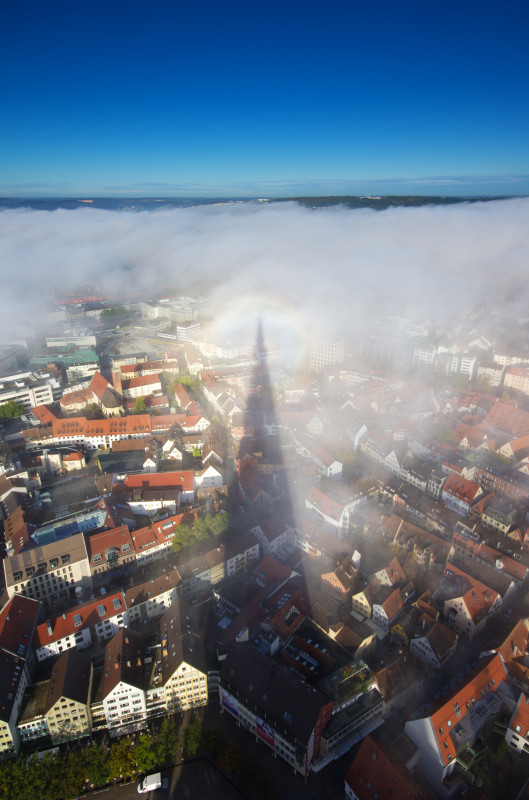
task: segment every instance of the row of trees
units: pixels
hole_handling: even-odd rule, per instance
[[[140,774],[163,768],[175,763],[178,753],[179,741],[174,722],[169,718],[164,718],[158,734],[141,733],[133,743],[127,736],[112,743],[108,749],[94,742],[90,747],[71,750],[65,753],[58,750],[48,752],[43,755],[22,756],[0,765],[0,800],[62,800],[75,797],[86,791],[120,779],[132,779]]]
[[[214,515],[208,514],[205,518],[197,517],[192,524],[181,523],[178,527],[174,535],[172,543],[172,550],[178,551],[195,542],[208,540],[211,535],[215,536],[219,536],[227,531],[230,524],[230,515],[226,512],[221,512]]]

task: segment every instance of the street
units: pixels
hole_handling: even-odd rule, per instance
[[[193,800],[241,800],[242,795],[220,773],[207,759],[198,759],[161,772],[163,777],[168,779],[169,785],[167,789],[161,789],[139,795],[137,791],[139,780],[128,783],[116,785],[91,794],[93,798],[100,797],[104,800],[131,800],[135,798],[142,797],[148,800],[169,800],[178,797]]]

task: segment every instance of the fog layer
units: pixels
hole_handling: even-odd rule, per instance
[[[141,212],[100,210],[84,207],[74,211],[3,210],[0,214],[0,259],[2,282],[0,312],[2,340],[12,337],[26,321],[35,320],[53,294],[61,295],[88,284],[124,300],[127,292],[148,297],[197,291],[211,293],[219,311],[236,298],[248,297],[252,305],[258,305],[258,297],[274,298],[284,308],[302,308],[307,318],[337,322],[350,328],[379,314],[435,313],[443,316],[478,302],[484,297],[523,287],[529,260],[529,198],[482,203],[390,209],[380,212],[339,208],[313,211],[293,203],[271,204],[246,203]]]

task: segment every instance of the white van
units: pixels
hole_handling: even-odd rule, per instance
[[[144,793],[158,789],[163,788],[167,788],[168,784],[168,779],[163,779],[160,772],[151,775],[145,776],[142,780],[138,785],[137,789],[138,793]]]

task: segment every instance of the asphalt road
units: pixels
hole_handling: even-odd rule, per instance
[[[204,759],[198,759],[162,772],[162,777],[167,778],[170,786],[166,789],[162,789],[139,795],[137,789],[139,781],[113,786],[91,794],[90,798],[105,800],[130,800],[141,797],[147,800],[172,800],[176,797],[180,800],[241,800],[242,796],[219,772],[214,766]]]

